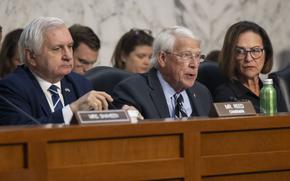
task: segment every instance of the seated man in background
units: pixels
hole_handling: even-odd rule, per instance
[[[69,29],[70,32],[74,42],[73,47],[73,52],[74,66],[73,71],[79,74],[84,75],[88,70],[92,68],[95,63],[96,63],[100,47],[100,41],[98,37],[90,27],[84,26],[76,24],[72,25]]]
[[[206,55],[205,60],[208,61],[218,62],[218,58],[220,53],[220,50],[213,50],[211,51]]]
[[[54,17],[40,17],[35,19],[29,24],[25,28],[19,39],[19,48],[20,60],[25,64],[20,66],[12,73],[0,81],[0,124],[10,125],[19,124],[33,124],[56,123],[62,123],[69,124],[73,120],[73,115],[80,110],[100,110],[108,108],[108,102],[113,101],[110,95],[103,92],[90,91],[91,87],[90,82],[78,74],[71,72],[73,67],[73,57],[72,52],[73,40],[69,31],[62,20]]]
[[[203,85],[195,81],[196,80],[199,64],[202,58],[200,47],[201,43],[189,29],[182,27],[176,26],[171,28],[165,29],[155,38],[153,45],[153,51],[152,62],[154,67],[147,73],[134,75],[116,85],[113,92],[114,104],[119,107],[125,104],[131,105],[138,109],[145,119],[172,118],[176,118],[198,116],[208,116],[212,103],[212,98],[208,89]]]

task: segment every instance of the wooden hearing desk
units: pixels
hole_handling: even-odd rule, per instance
[[[102,180],[164,180],[209,181],[240,181],[244,180],[251,181],[255,180],[262,181],[290,181],[290,115],[283,114],[271,117],[258,116],[234,118],[200,118],[183,121],[151,121],[134,124],[106,124],[71,126],[64,127],[60,126],[12,127],[0,127],[0,180],[15,181],[21,180],[42,181],[79,181]]]

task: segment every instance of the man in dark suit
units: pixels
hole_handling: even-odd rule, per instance
[[[0,81],[0,124],[4,125],[29,124],[61,123],[70,124],[74,118],[75,113],[80,110],[100,110],[108,108],[108,102],[112,101],[112,97],[104,92],[91,91],[91,86],[90,82],[81,76],[71,72],[73,65],[72,51],[73,41],[69,31],[62,20],[52,17],[40,17],[35,19],[29,24],[26,27],[21,35],[19,42],[19,47],[20,59],[24,64],[16,69],[16,71]]]
[[[154,67],[147,73],[133,76],[123,81],[116,86],[113,93],[114,103],[117,106],[122,106],[123,104],[127,104],[136,107],[145,119],[172,118],[177,118],[197,116],[208,116],[212,103],[212,98],[208,89],[203,85],[195,81],[197,76],[198,69],[200,61],[203,57],[200,52],[200,42],[189,29],[182,27],[176,26],[171,28],[165,29],[158,35],[154,41],[153,48],[153,55],[152,59]]]

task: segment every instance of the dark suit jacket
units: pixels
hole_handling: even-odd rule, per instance
[[[62,113],[62,110],[59,110],[53,113],[52,113],[46,98],[39,84],[36,79],[27,67],[23,65],[17,68],[16,71],[9,75],[5,78],[0,81],[0,95],[3,96],[15,105],[28,114],[35,118],[38,122],[43,124],[48,123],[63,123],[64,121]],[[61,81],[62,92],[64,99],[65,105],[69,104],[77,99],[92,89],[91,83],[83,77],[72,72],[64,77]],[[35,124],[35,121],[32,120],[27,116],[12,106],[6,101],[0,98],[0,124],[4,125],[27,124]]]
[[[131,105],[138,109],[145,119],[151,119],[166,118],[170,117],[170,115],[163,90],[159,80],[157,76],[157,70],[153,68],[147,73],[134,75],[116,85],[113,92],[114,104],[120,108],[123,104]],[[210,93],[208,89],[203,85],[197,82],[195,82],[194,86],[186,90],[190,100],[192,107],[193,111],[195,111],[197,116],[208,116],[210,109],[212,105],[212,98]]]

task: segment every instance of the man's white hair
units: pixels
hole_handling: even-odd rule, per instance
[[[65,26],[64,21],[58,18],[54,17],[38,17],[31,21],[24,29],[21,35],[18,43],[20,60],[22,63],[26,63],[25,56],[24,57],[25,49],[27,49],[34,53],[39,53],[43,43],[43,36],[46,31],[52,28],[61,27],[61,26]]]
[[[191,38],[197,41],[201,41],[193,34],[193,32],[187,28],[180,26],[174,26],[172,27],[163,29],[157,36],[154,40],[153,45],[153,51],[151,61],[152,66],[153,66],[158,69],[159,66],[158,65],[157,59],[158,55],[161,51],[167,51],[171,52],[173,50],[176,39],[180,37]]]

